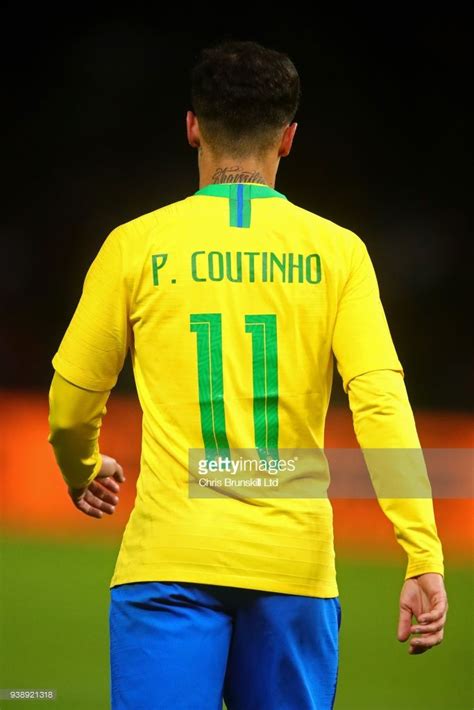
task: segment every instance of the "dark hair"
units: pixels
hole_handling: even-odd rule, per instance
[[[278,131],[294,119],[299,103],[301,91],[299,75],[293,63],[287,55],[264,47],[253,41],[227,41],[203,50],[191,73],[191,96],[193,112],[197,115],[203,137],[218,152],[225,152],[236,157],[244,157],[256,152],[260,153],[275,143]]]

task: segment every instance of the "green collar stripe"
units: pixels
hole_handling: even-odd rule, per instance
[[[229,200],[229,222],[230,226],[242,228],[246,228],[250,227],[251,219],[251,200],[257,198],[276,198],[287,199],[285,195],[263,184],[249,183],[224,183],[220,184],[211,184],[204,187],[197,191],[194,195],[202,195],[209,196],[224,197]]]
[[[260,198],[269,198],[273,197],[278,198],[287,199],[285,195],[277,191],[272,188],[262,184],[252,183],[237,183],[249,188],[249,199]],[[211,184],[207,185],[196,192],[195,195],[201,195],[221,197],[230,197],[230,191],[237,186],[235,183],[223,183],[221,184]]]

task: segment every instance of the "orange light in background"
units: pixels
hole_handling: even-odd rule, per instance
[[[48,393],[3,392],[0,424],[3,436],[0,451],[0,523],[4,530],[33,533],[37,531],[59,535],[69,534],[119,539],[124,528],[134,502],[136,480],[139,470],[141,429],[141,412],[137,398],[114,393],[109,400],[100,438],[101,451],[115,457],[123,465],[127,481],[122,487],[121,500],[114,515],[95,520],[78,512],[70,501],[48,439]],[[395,541],[391,525],[380,509],[376,500],[334,499],[332,503],[334,511],[336,547],[338,551],[346,550],[355,555],[402,555]],[[471,556],[474,548],[473,499],[436,499],[435,506],[438,528],[446,554],[464,558]],[[444,448],[467,448],[472,447],[473,417],[461,414],[420,412],[415,416],[423,447],[439,447],[441,441]],[[331,447],[356,447],[356,442],[349,410],[335,408],[329,411],[326,428],[326,446]]]

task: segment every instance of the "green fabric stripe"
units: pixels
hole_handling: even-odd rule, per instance
[[[251,188],[254,186],[248,185],[243,185],[243,215],[242,213],[243,220],[240,226],[238,222],[238,209],[237,188],[237,184],[232,184],[228,186],[226,185],[222,186],[228,188],[229,198],[229,224],[233,227],[238,227],[249,228],[251,221]]]
[[[215,196],[228,196],[229,202],[229,222],[230,226],[234,227],[238,226],[237,216],[238,212],[237,205],[237,184],[233,184],[228,186],[226,185],[206,186],[209,187],[223,187],[227,188],[226,194],[215,195],[208,192],[204,194],[212,194]],[[207,190],[205,188],[198,193],[203,195],[203,190]]]
[[[251,221],[251,209],[252,185],[244,184],[243,187],[243,213],[242,228],[249,228]]]

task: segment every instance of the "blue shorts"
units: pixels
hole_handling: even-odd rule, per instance
[[[329,710],[333,708],[338,669],[338,635],[341,618],[339,599],[284,594],[204,584],[169,582],[144,582],[118,585],[112,588],[109,620],[112,704],[113,710],[222,710],[223,697],[229,710]]]

